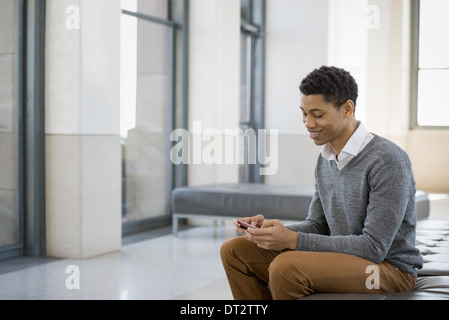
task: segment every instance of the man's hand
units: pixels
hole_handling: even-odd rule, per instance
[[[297,233],[288,229],[278,220],[268,220],[263,223],[263,228],[259,229],[250,228],[245,230],[244,236],[250,241],[254,242],[259,247],[267,250],[271,250],[280,251],[285,249],[296,250],[297,246],[297,241],[298,237]]]
[[[262,228],[264,224],[264,220],[265,220],[264,216],[259,214],[259,215],[253,217],[249,217],[236,219],[233,221],[234,226],[237,227],[237,232],[243,235],[245,235],[246,229],[238,226],[238,220],[240,220],[247,223],[252,225],[258,228]]]

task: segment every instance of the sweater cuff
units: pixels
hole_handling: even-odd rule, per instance
[[[308,242],[309,238],[307,234],[301,232],[297,232],[298,236],[297,245],[297,251],[308,251]]]

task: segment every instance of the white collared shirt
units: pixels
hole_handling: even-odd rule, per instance
[[[359,121],[358,122],[359,125],[357,129],[348,141],[337,158],[335,152],[329,143],[324,145],[321,151],[321,155],[329,161],[333,160],[336,161],[337,167],[340,171],[354,158],[359,154],[374,137],[374,135],[366,130],[365,126]]]

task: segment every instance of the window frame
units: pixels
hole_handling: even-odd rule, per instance
[[[241,0],[241,36],[246,37],[247,49],[241,48],[241,57],[243,57],[243,51],[245,49],[247,70],[242,70],[247,77],[246,98],[247,104],[246,106],[249,116],[249,120],[245,121],[239,120],[240,128],[244,131],[247,129],[253,129],[256,133],[256,139],[258,139],[257,131],[261,129],[265,129],[265,80],[266,32],[266,0]],[[250,164],[246,162],[248,153],[246,142],[244,149],[245,155],[245,163],[239,166],[239,183],[264,183],[264,176],[259,173],[262,166],[257,160],[255,164]],[[245,9],[247,16],[242,16]],[[240,111],[244,107],[240,104]],[[260,147],[258,142],[256,148]]]
[[[25,63],[26,68],[23,100],[25,123],[23,160],[24,168],[23,182],[25,195],[24,200],[24,255],[37,257],[46,255],[45,186],[45,62],[45,42],[46,10],[46,0],[26,0],[26,20]]]
[[[420,40],[420,4],[421,0],[411,0],[411,39],[410,43],[411,47],[410,66],[410,111],[409,124],[410,130],[422,129],[427,130],[449,130],[449,126],[441,126],[419,125],[418,120],[418,101],[419,79],[419,74],[420,70],[426,70],[419,67],[420,54],[419,50]],[[444,70],[448,68],[440,68]]]
[[[170,55],[168,58],[170,62],[169,69],[170,78],[167,93],[168,100],[167,105],[171,106],[167,112],[167,130],[170,132],[176,128],[188,129],[188,40],[189,34],[188,30],[189,0],[167,0],[168,10],[166,19],[128,10],[122,9],[122,14],[128,15],[136,18],[167,27],[171,30],[168,41]],[[165,216],[151,218],[135,221],[122,222],[122,238],[132,234],[152,229],[171,224],[172,220],[170,203],[167,203]],[[171,163],[166,173],[168,184],[167,194],[170,194],[173,189],[179,187],[187,186],[188,180],[188,173],[187,164],[175,165]],[[182,16],[177,16],[174,7],[174,1],[179,1],[182,5],[183,11]],[[170,151],[176,142],[172,142],[167,137],[167,159],[170,159]]]

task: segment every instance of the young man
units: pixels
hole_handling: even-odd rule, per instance
[[[358,87],[352,76],[347,71],[337,68],[324,66],[310,73],[301,83],[303,122],[315,144],[323,147],[315,169],[315,191],[306,221],[286,227],[277,220],[267,220],[261,215],[236,219],[234,223],[238,232],[244,235],[225,242],[221,249],[221,256],[234,299],[297,299],[315,293],[389,293],[413,290],[417,274],[416,269],[422,267],[423,260],[415,244],[416,215],[415,210],[415,183],[409,158],[403,150],[391,142],[366,130],[362,123],[357,122],[354,114],[358,95]],[[236,220],[241,220],[259,228],[242,228]]]

